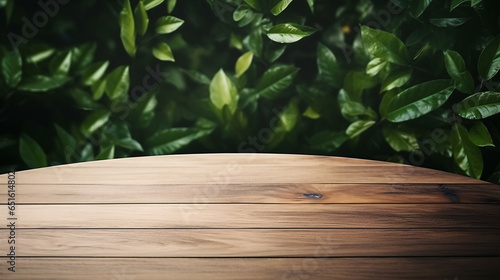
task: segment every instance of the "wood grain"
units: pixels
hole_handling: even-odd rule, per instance
[[[464,205],[416,204],[103,204],[92,205],[26,205],[18,207],[18,228],[451,228],[500,227],[500,219],[497,220],[499,205],[478,205],[468,204]],[[0,211],[0,220],[7,220],[8,211]]]
[[[16,273],[7,271],[7,238],[13,233],[5,226],[0,230],[0,274],[0,279],[102,279],[111,280],[164,279],[301,279],[450,279],[500,279],[500,187],[483,181],[444,172],[400,164],[346,158],[303,155],[251,154],[203,154],[131,158],[73,164],[16,172]],[[7,191],[0,192],[0,220],[7,221]],[[7,190],[7,175],[0,175],[0,188]]]
[[[376,257],[447,256],[500,256],[500,229],[439,229],[433,230],[349,229],[146,229],[19,229],[17,256],[64,257],[316,257]],[[7,235],[4,229],[1,234]]]
[[[17,186],[18,204],[55,204],[96,203],[180,203],[188,204],[211,203],[373,203],[500,203],[500,187],[489,184],[463,184],[459,185],[449,184],[313,184],[306,183],[300,184],[223,184],[219,185],[201,184],[153,184],[149,185],[144,182],[138,185],[93,184],[63,184],[51,185],[25,184]],[[0,204],[7,204],[7,192],[0,192]]]
[[[306,279],[323,280],[339,279],[350,280],[368,280],[391,279],[408,280],[412,279],[427,280],[455,280],[500,279],[499,257],[486,258],[482,257],[469,258],[465,257],[444,258],[438,257],[412,258],[221,258],[145,258],[19,258],[20,268],[16,273],[8,273],[4,258],[0,257],[0,279],[23,280],[81,280],[96,279],[119,280],[163,280],[167,279],[182,280],[202,279],[207,280],[302,280]]]

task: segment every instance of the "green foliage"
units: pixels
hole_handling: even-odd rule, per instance
[[[446,170],[499,183],[500,173],[500,121],[500,51],[499,2],[494,0],[433,0],[385,1],[364,0],[342,1],[314,0],[121,0],[106,2],[91,0],[71,2],[60,6],[57,15],[50,16],[46,25],[29,27],[22,17],[29,19],[42,8],[36,4],[24,6],[22,1],[0,1],[0,13],[6,15],[0,26],[6,36],[0,39],[0,120],[3,129],[0,138],[1,171],[92,160],[147,155],[206,152],[269,152],[325,154],[396,161]]]

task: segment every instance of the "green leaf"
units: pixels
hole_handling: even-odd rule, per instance
[[[71,96],[76,103],[76,107],[77,107],[84,110],[92,110],[100,107],[101,106],[97,103],[95,101],[89,93],[80,88],[74,88],[69,91]]]
[[[95,52],[96,50],[96,44],[94,43],[90,43],[79,46],[76,46],[71,49],[72,56],[71,59],[71,64],[74,69],[79,70],[91,63],[93,61]]]
[[[288,7],[288,5],[294,0],[281,0],[280,2],[273,7],[270,11],[273,15],[277,16],[278,15],[284,10]]]
[[[167,43],[163,42],[161,42],[154,47],[152,51],[153,55],[158,59],[164,61],[170,61],[174,62],[175,60],[172,51],[170,47]]]
[[[174,9],[176,5],[177,1],[178,0],[167,0],[168,4],[167,2],[167,9],[169,14],[172,13],[172,12]]]
[[[404,86],[411,78],[413,72],[411,68],[402,68],[391,73],[382,83],[381,88],[381,92],[389,91],[390,90]]]
[[[342,114],[347,120],[354,121],[356,116],[364,115],[366,114],[368,110],[364,105],[359,102],[352,100],[350,96],[346,91],[345,89],[341,89],[339,92],[338,97],[338,101],[341,111]]]
[[[156,33],[161,34],[168,34],[173,32],[183,25],[184,21],[184,20],[171,16],[165,16],[159,18],[156,23]]]
[[[314,7],[315,5],[314,0],[307,0],[308,5],[312,13],[314,13]]]
[[[472,143],[479,147],[487,147],[485,146],[496,147],[493,143],[493,141],[489,132],[487,128],[482,122],[478,121],[473,125],[469,132],[469,137]]]
[[[280,125],[284,130],[284,131],[288,132],[292,131],[295,127],[297,123],[300,113],[298,107],[298,100],[294,97],[291,102],[289,104],[282,112],[279,116],[280,121],[281,121]]]
[[[346,142],[349,138],[344,131],[337,132],[326,130],[327,131],[322,131],[314,135],[308,140],[310,147],[313,151],[317,151],[323,153],[331,153],[335,151]]]
[[[143,150],[143,149],[140,143],[135,140],[131,138],[127,138],[123,139],[119,139],[114,141],[114,142],[116,145],[126,149],[134,151],[138,151],[142,152]]]
[[[401,122],[417,118],[430,112],[438,108],[446,102],[454,90],[456,88],[452,80],[435,80],[416,85],[403,91],[390,101],[387,119],[392,122]]]
[[[452,0],[451,2],[450,11],[454,10],[456,8],[462,4],[463,3],[467,2],[471,2],[471,7],[473,7],[482,1],[483,0],[472,0],[472,3],[471,0]]]
[[[267,36],[273,41],[280,43],[293,43],[298,41],[305,37],[309,36],[316,32],[317,29],[310,27],[293,23],[284,23],[273,26],[267,33]]]
[[[61,53],[53,57],[49,64],[49,69],[52,75],[60,75],[62,76],[67,75],[70,69],[71,63],[71,58],[72,54],[70,50],[65,52]]]
[[[81,130],[84,135],[88,136],[95,132],[105,124],[107,123],[111,115],[112,114],[108,111],[103,109],[99,109],[94,111],[89,115],[85,118],[81,126]]]
[[[96,62],[89,65],[83,70],[82,75],[82,83],[85,85],[92,85],[102,78],[106,71],[109,65],[109,61],[106,61],[102,62]]]
[[[445,17],[443,18],[431,18],[429,21],[429,22],[438,27],[446,28],[453,27],[458,27],[466,23],[470,18],[455,18],[457,17],[449,18]]]
[[[481,152],[479,148],[470,141],[469,134],[464,126],[455,124],[453,127],[451,137],[453,156],[456,163],[465,174],[471,177],[479,179],[481,176],[483,169],[483,161]]]
[[[494,92],[481,92],[470,96],[466,98],[454,106],[454,111],[459,115],[464,118],[474,120],[483,119],[494,115],[500,113],[500,93]]]
[[[194,70],[190,70],[182,69],[182,72],[186,74],[191,80],[200,84],[209,85],[211,81],[207,76],[202,73],[198,72]]]
[[[114,158],[115,150],[115,146],[113,145],[112,145],[105,147],[101,147],[101,151],[100,152],[96,157],[95,159],[98,160],[112,159]]]
[[[430,4],[433,1],[431,0],[412,0],[410,4],[410,8],[411,12],[412,15],[417,18],[420,17]]]
[[[18,51],[11,51],[6,53],[2,60],[2,65],[1,70],[5,81],[8,87],[13,88],[18,85],[22,78],[22,57]]]
[[[277,97],[286,89],[292,84],[294,78],[300,69],[292,66],[276,66],[267,70],[259,80],[257,84],[253,95],[261,96],[265,98],[272,99]]]
[[[253,53],[252,51],[248,51],[239,57],[236,63],[235,67],[236,77],[241,77],[249,68],[252,62],[253,58]]]
[[[91,87],[93,98],[95,100],[99,100],[103,95],[105,91],[106,87],[106,79],[101,79],[92,84]]]
[[[317,62],[319,74],[319,78],[326,82],[329,85],[333,87],[338,88],[342,87],[344,72],[337,60],[334,54],[329,48],[322,44],[318,42],[317,49]]]
[[[47,161],[45,153],[38,143],[26,134],[21,134],[19,142],[19,152],[22,159],[29,168],[38,168],[47,166]]]
[[[464,93],[470,94],[474,92],[474,82],[470,72],[466,70],[465,62],[462,57],[458,52],[450,50],[444,51],[444,60],[447,71],[450,76],[455,82],[458,90]]]
[[[214,77],[211,82],[209,90],[210,90],[210,99],[213,105],[221,111],[226,104],[228,106],[231,113],[234,114],[237,108],[238,102],[239,97],[237,88],[233,83],[226,75],[224,71],[221,68]]]
[[[243,42],[247,48],[251,50],[255,55],[255,56],[260,57],[262,56],[263,46],[262,33],[261,28],[254,28],[250,33],[249,35],[244,38]]]
[[[346,135],[351,139],[355,138],[360,135],[376,123],[375,121],[367,120],[360,120],[350,124],[346,131]]]
[[[129,0],[124,0],[124,5],[119,18],[119,23],[121,28],[121,32],[120,34],[123,45],[126,51],[131,57],[135,57],[136,47],[135,40],[136,36],[135,31],[135,25],[133,12]]]
[[[382,131],[386,141],[396,152],[400,152],[404,151],[411,152],[415,151],[419,149],[419,145],[415,134],[409,131],[401,129],[396,129],[389,126],[385,126]]]
[[[368,75],[363,71],[350,71],[346,76],[344,82],[344,88],[346,92],[353,101],[360,102],[362,101],[362,94],[365,89],[371,88],[378,84],[375,78]]]
[[[149,23],[149,18],[144,4],[142,0],[140,0],[137,5],[134,11],[135,27],[136,35],[143,36],[147,31]]]
[[[144,1],[145,9],[148,10],[149,10],[159,5],[163,2],[165,1],[163,0],[142,0]]]
[[[70,77],[62,76],[55,76],[51,77],[40,75],[31,76],[23,79],[22,83],[18,86],[18,89],[26,91],[37,92],[42,92],[47,91],[58,88],[62,86],[66,83],[72,79]]]
[[[367,64],[366,70],[366,74],[373,77],[374,76],[375,76],[385,69],[389,64],[389,62],[384,60],[385,59],[377,58],[377,57],[373,59]]]
[[[105,90],[109,98],[113,100],[126,96],[129,88],[130,83],[129,78],[129,66],[120,66],[116,68],[106,76],[106,85]]]
[[[367,51],[374,57],[383,59],[383,60],[402,65],[407,66],[410,60],[407,48],[399,38],[390,33],[380,30],[373,29],[366,26],[362,26],[361,31],[363,41]]]
[[[500,35],[491,40],[486,47],[480,55],[478,63],[478,69],[479,73],[484,80],[489,80],[497,74],[500,69]]]
[[[188,145],[195,140],[209,134],[212,130],[201,130],[193,128],[170,128],[157,132],[148,139],[146,143],[147,149],[148,154],[152,155],[171,154]]]
[[[64,154],[68,154],[68,152],[74,151],[77,147],[77,142],[73,136],[57,124],[54,124],[56,132],[62,144],[63,152]],[[69,163],[69,161],[66,162]]]

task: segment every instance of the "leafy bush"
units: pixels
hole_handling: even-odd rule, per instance
[[[500,92],[497,73],[500,67],[499,2],[494,0],[408,0],[375,1],[367,0],[338,1],[320,0],[209,0],[205,1],[145,0],[87,1],[49,0],[37,2],[0,0],[0,7],[7,17],[1,23],[6,35],[0,41],[0,60],[2,65],[0,122],[2,126],[0,141],[2,171],[100,159],[159,154],[207,152],[273,152],[336,155],[402,162],[446,170],[499,183],[499,133]]]

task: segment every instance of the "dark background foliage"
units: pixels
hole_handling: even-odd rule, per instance
[[[0,13],[2,78],[0,82],[0,167],[2,171],[101,159],[161,154],[213,152],[268,152],[334,155],[400,162],[449,171],[499,183],[500,101],[497,72],[500,65],[500,3],[494,0],[392,1],[357,0],[345,1],[313,0],[212,0],[172,1],[149,0],[25,1],[0,0]],[[39,3],[53,3],[47,11]]]

